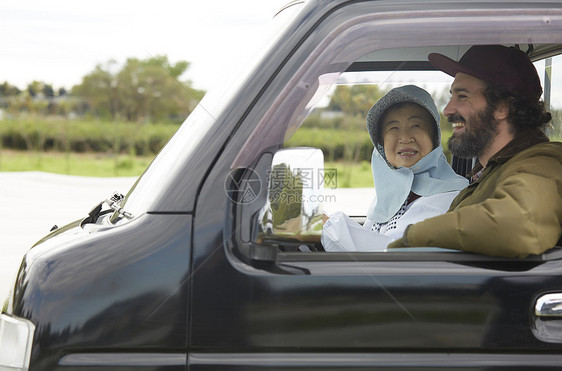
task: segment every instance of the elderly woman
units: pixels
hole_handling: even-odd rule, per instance
[[[419,87],[408,85],[391,90],[372,107],[367,116],[367,127],[375,148],[373,152],[371,163],[376,195],[367,213],[367,220],[362,226],[340,212],[333,214],[325,224],[322,236],[322,243],[326,251],[384,251],[389,243],[401,237],[408,225],[446,212],[455,196],[468,185],[467,179],[456,174],[449,165],[440,144],[441,134],[439,125],[440,117],[435,104],[429,93]]]

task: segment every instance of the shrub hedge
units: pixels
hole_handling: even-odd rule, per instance
[[[145,124],[121,122],[89,121],[82,121],[38,118],[40,119],[10,120],[0,120],[0,142],[3,148],[21,150],[73,152],[103,152],[124,153],[136,155],[153,155],[159,151],[179,127],[179,125],[169,124]]]
[[[321,128],[307,128],[301,127],[285,145],[292,147],[305,146],[318,148],[322,150],[326,161],[336,161],[341,160],[359,162],[364,160],[370,161],[373,145],[366,130],[353,130],[345,131],[333,129]]]

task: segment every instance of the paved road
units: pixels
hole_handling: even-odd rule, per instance
[[[22,258],[26,251],[37,241],[49,232],[53,225],[63,226],[75,220],[85,217],[92,208],[116,191],[126,194],[137,178],[100,178],[69,176],[37,172],[0,172],[0,305],[8,294],[13,283]],[[353,189],[353,191],[338,189],[325,192],[326,198],[324,205],[326,214],[341,210],[351,215],[362,215],[369,204],[373,193],[372,189]]]

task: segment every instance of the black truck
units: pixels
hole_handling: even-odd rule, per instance
[[[338,172],[326,165],[318,142],[333,140],[320,132],[312,143],[291,147],[292,140],[312,117],[327,113],[325,101],[339,86],[376,86],[384,89],[411,82],[435,92],[449,89],[451,79],[428,64],[427,55],[435,51],[457,59],[473,44],[498,44],[516,46],[527,52],[544,78],[545,97],[555,117],[550,135],[560,137],[560,119],[556,112],[562,93],[555,71],[562,51],[562,1],[373,0],[293,1],[275,17],[276,31],[262,53],[220,89],[208,94],[126,195],[110,196],[75,223],[57,229],[35,244],[23,258],[13,289],[0,315],[0,370],[169,370],[368,370],[376,368],[526,369],[562,367],[562,249],[555,247],[542,255],[519,259],[496,258],[438,248],[398,249],[391,252],[327,253],[321,246],[322,215],[328,210]],[[354,116],[347,112],[329,134],[345,135]],[[455,169],[462,173],[471,165],[453,158]],[[359,117],[363,108],[356,102],[350,102]],[[346,211],[359,221],[364,215]],[[365,99],[371,106],[376,99],[369,95]],[[361,201],[365,210],[370,200]]]

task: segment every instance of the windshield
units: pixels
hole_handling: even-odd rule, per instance
[[[169,186],[168,181],[174,178],[171,174],[177,174],[181,166],[188,161],[194,149],[202,138],[206,136],[216,123],[215,118],[219,116],[238,91],[244,82],[250,78],[252,71],[281,36],[286,28],[303,8],[304,2],[293,2],[284,8],[274,16],[269,26],[269,31],[264,33],[263,42],[258,42],[254,53],[247,53],[244,58],[234,60],[229,56],[229,64],[240,66],[235,74],[232,68],[219,72],[225,76],[217,81],[225,81],[205,95],[196,108],[184,122],[180,128],[132,188],[126,198],[124,208],[136,217],[151,209],[152,201]]]

